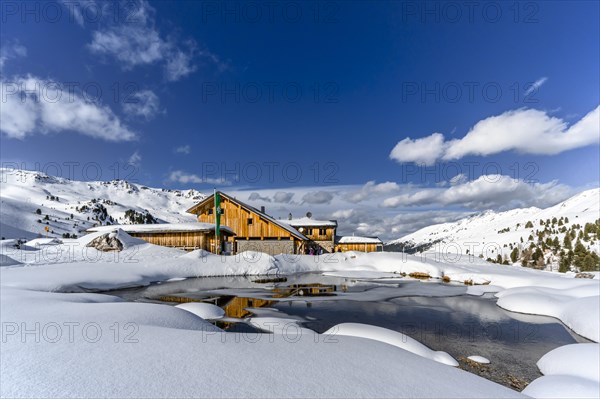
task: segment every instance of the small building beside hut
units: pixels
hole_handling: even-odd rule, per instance
[[[280,222],[289,225],[297,230],[308,238],[307,249],[311,249],[312,248],[315,253],[323,252],[324,253],[329,253],[334,252],[337,223],[335,220],[320,220],[312,219],[311,215],[309,212],[306,217],[294,219],[290,217],[286,220],[280,220]]]
[[[94,227],[87,230],[88,233],[99,232],[104,232],[108,233],[117,229],[121,229],[131,236],[135,237],[156,245],[181,249],[191,251],[191,250],[202,249],[212,252],[216,252],[217,244],[215,233],[215,225],[211,223],[174,223],[172,224],[141,224],[119,225],[111,225]],[[231,228],[227,226],[220,226],[221,241],[228,240],[235,235]]]
[[[349,236],[342,236],[337,239],[335,247],[336,252],[356,251],[367,252],[379,252],[383,251],[383,242],[379,238],[375,237]]]

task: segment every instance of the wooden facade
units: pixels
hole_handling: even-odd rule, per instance
[[[375,237],[347,236],[343,236],[345,237],[340,237],[336,240],[335,251],[338,252],[354,251],[365,252],[379,252],[383,251],[383,242],[379,238]]]
[[[338,243],[335,247],[335,251],[338,252],[356,251],[361,252],[379,252],[383,250],[383,244],[373,243]]]
[[[192,232],[145,232],[141,233],[131,232],[127,234],[153,244],[187,250],[203,249],[211,252],[215,252],[216,244],[217,246],[214,232],[190,231]]]
[[[123,225],[99,226],[86,230],[91,233],[98,232],[111,232],[118,228],[123,230],[132,237],[138,238],[155,245],[176,248],[191,251],[191,250],[202,249],[212,252],[216,252],[217,246],[217,242],[213,225],[197,225],[183,224],[179,225],[167,224],[155,224],[153,225]],[[222,240],[229,240],[233,233],[228,227],[224,227],[221,231]]]
[[[308,238],[290,226],[281,223],[257,209],[220,192],[221,224],[226,225],[236,234],[232,240],[233,246],[231,250],[232,254],[238,252],[238,247],[262,251],[270,254],[269,247],[276,251],[284,247],[276,242],[289,241],[293,244],[285,247],[292,253],[303,253],[305,244]],[[214,200],[214,195],[208,197],[188,210],[188,212],[196,215],[199,222],[216,224],[216,214]],[[248,241],[242,245],[242,241]]]
[[[292,219],[281,222],[287,224],[296,229],[307,237],[309,241],[306,246],[306,250],[311,248],[316,252],[330,253],[334,251],[335,239],[336,236],[337,222],[332,220],[325,221],[319,220],[314,220],[307,216],[307,217],[299,219]]]
[[[213,246],[231,254],[247,251],[265,252],[270,254],[289,253],[299,254],[314,253],[342,252],[349,251],[374,252],[383,250],[383,244],[377,237],[360,237],[356,236],[336,237],[337,222],[333,220],[312,220],[309,214],[304,218],[287,220],[276,220],[264,212],[242,202],[219,191],[221,212],[220,223],[229,227],[234,235],[222,238],[226,245],[219,246],[215,241]],[[216,224],[216,213],[214,199],[212,194],[186,211],[197,216],[198,222]]]
[[[336,230],[335,227],[328,227],[308,226],[301,227],[299,231],[305,235],[309,240],[314,241],[329,241],[333,242],[335,235]]]
[[[223,308],[227,317],[238,318],[244,318],[252,315],[251,311],[247,308],[253,308],[268,307],[275,303],[275,301],[266,299],[251,298],[243,297],[233,297]]]

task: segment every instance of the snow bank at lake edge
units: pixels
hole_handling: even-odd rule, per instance
[[[600,341],[600,299],[598,288],[592,285],[578,286],[571,288],[559,289],[533,286],[508,289],[497,293],[498,300],[497,305],[507,310],[522,313],[550,316],[559,319],[567,326],[580,335],[595,342]]]
[[[456,367],[460,364],[454,358],[447,353],[442,351],[434,351],[412,338],[404,334],[381,327],[357,323],[343,323],[334,326],[323,333],[323,335],[340,336],[348,336],[359,337],[382,342],[395,346],[428,359],[451,366]]]
[[[538,398],[596,398],[600,397],[600,344],[573,344],[557,348],[544,355],[537,363],[540,370],[544,375],[531,383],[522,393]]]

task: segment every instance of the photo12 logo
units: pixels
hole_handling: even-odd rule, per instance
[[[211,82],[203,82],[201,86],[201,93],[202,103],[240,104],[241,103],[262,103],[273,104],[278,102],[291,103],[297,103],[303,100],[307,100],[319,104],[334,104],[340,102],[339,94],[340,90],[338,83],[333,81],[319,82],[314,82],[310,85],[306,86],[298,82],[291,81],[281,82],[270,81],[254,82],[225,82],[213,81]]]
[[[226,0],[224,1],[203,1],[199,2],[201,9],[201,22],[205,24],[216,23],[225,24],[242,23],[249,24],[266,23],[271,24],[282,23],[297,24],[301,23],[324,24],[333,24],[339,22],[341,4],[336,1],[321,0],[313,1],[252,1]]]
[[[531,1],[425,1],[400,1],[401,17],[401,22],[406,23],[437,24],[454,24],[463,23],[472,24],[481,23],[494,24],[504,21],[515,23],[533,24],[539,22],[540,3]]]
[[[535,104],[539,102],[537,95],[540,87],[534,82],[512,82],[508,84],[503,84],[493,81],[480,82],[476,81],[464,81],[460,82],[456,81],[444,82],[436,81],[432,82],[418,81],[404,81],[401,85],[401,99],[402,103],[414,102],[440,104],[441,103],[466,103],[471,104],[480,102],[491,103],[496,103],[505,98],[515,103],[524,104]]]
[[[538,163],[532,161],[524,162],[513,162],[508,165],[493,161],[482,162],[478,161],[464,161],[460,162],[452,161],[447,162],[440,162],[433,165],[428,165],[421,163],[402,163],[400,166],[399,176],[400,182],[404,184],[411,183],[426,183],[430,182],[438,184],[442,184],[455,181],[458,183],[465,181],[473,181],[480,177],[485,181],[489,183],[498,183],[505,175],[516,180],[522,180],[527,183],[534,183],[538,182],[537,176],[540,170]]]
[[[4,105],[10,101],[30,102],[35,103],[41,102],[48,103],[76,103],[80,98],[86,102],[96,104],[104,102],[112,102],[116,104],[138,104],[142,102],[141,96],[146,92],[136,81],[119,82],[115,81],[106,87],[95,81],[74,81],[60,82],[52,80],[30,79],[19,78],[15,80],[2,80],[1,100]]]
[[[92,321],[86,322],[73,321],[53,322],[13,322],[7,321],[1,323],[1,327],[2,343],[6,344],[12,341],[23,343],[42,343],[42,342],[54,344],[59,343],[75,343],[79,342],[90,343],[96,343],[104,339],[114,343],[139,343],[137,336],[139,330],[139,324],[131,322],[121,323],[117,322],[107,325]]]
[[[301,23],[322,24],[331,24],[338,23],[340,15],[340,3],[336,1],[323,0],[309,1],[253,1],[231,0],[218,1],[214,0],[200,1],[195,2],[200,9],[199,23],[206,24],[214,23],[225,24],[243,23],[248,24],[267,23],[271,24],[280,23],[297,24]],[[37,1],[7,0],[1,3],[2,22],[37,23],[54,23],[67,22],[81,25],[97,23],[103,21],[108,23],[131,24],[139,23],[144,16],[140,14],[142,2],[130,0],[123,1],[113,0],[101,0],[97,1],[83,0],[41,0]]]
[[[124,1],[110,0],[106,1],[80,0],[41,0],[35,1],[7,0],[0,3],[1,22],[6,23],[17,22],[22,24],[33,23],[59,23],[66,22],[81,25],[88,23],[97,23],[101,21],[109,23],[132,24],[140,23],[143,17],[140,13],[143,3],[131,0]]]
[[[15,178],[24,183],[29,179],[42,177],[33,175],[29,173],[24,173],[21,171],[31,171],[38,172],[44,175],[73,180],[98,181],[115,180],[126,180],[133,183],[137,182],[137,175],[139,171],[139,166],[129,162],[115,162],[111,164],[103,166],[97,162],[62,161],[64,162],[36,162],[32,163],[22,162],[1,162],[0,179],[5,184],[10,177]]]

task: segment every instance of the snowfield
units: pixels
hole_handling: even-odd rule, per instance
[[[274,312],[263,309],[250,322],[273,334],[242,334],[221,331],[200,317],[215,318],[223,315],[211,306],[180,306],[125,302],[113,296],[89,293],[96,290],[145,285],[155,282],[203,276],[246,275],[283,275],[301,272],[319,272],[368,278],[379,276],[383,279],[417,272],[462,283],[488,284],[469,286],[470,293],[496,292],[501,306],[517,312],[549,315],[560,319],[577,333],[597,342],[599,327],[600,281],[512,266],[502,266],[467,257],[456,263],[438,262],[434,256],[413,256],[397,253],[338,253],[319,256],[299,255],[269,255],[253,252],[223,257],[200,251],[188,252],[156,246],[131,237],[120,229],[115,234],[125,249],[119,252],[100,252],[85,245],[105,232],[93,233],[78,239],[27,242],[17,249],[13,240],[0,241],[3,265],[0,269],[2,334],[1,370],[2,374],[2,397],[403,397],[522,397],[519,393],[453,367],[455,361],[446,352],[434,352],[408,336],[378,327],[349,323],[336,326],[337,330],[321,335],[301,327],[296,320],[271,317]],[[531,385],[528,394],[543,397],[548,385],[582,379],[588,388],[563,392],[575,397],[582,392],[590,392],[590,372],[574,366],[568,378],[540,361],[540,368],[546,375]],[[433,295],[455,295],[466,290],[463,286],[422,284]],[[587,347],[597,351],[598,343]]]

